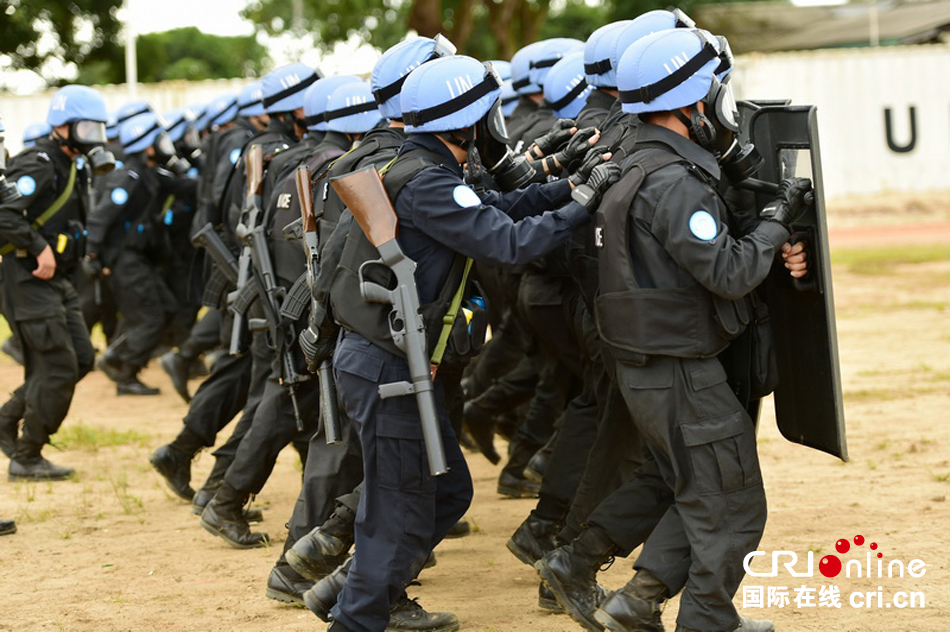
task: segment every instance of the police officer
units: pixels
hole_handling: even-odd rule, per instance
[[[370,165],[380,169],[393,160],[406,137],[400,104],[400,92],[409,73],[423,64],[454,53],[454,47],[443,38],[414,37],[387,49],[374,66],[370,80],[373,95],[381,115],[389,120],[387,126],[374,128],[364,135],[357,146],[333,163],[324,179],[317,181],[314,191],[315,202],[322,213],[318,225],[321,256],[316,292],[321,300],[319,313],[310,313],[308,327],[302,337],[307,343],[302,345],[308,355],[308,363],[315,366],[332,355],[339,328],[329,315],[328,295],[353,219],[332,187],[327,186],[330,179]],[[353,542],[353,526],[360,493],[353,490],[362,479],[362,455],[360,443],[344,411],[340,410],[343,445],[337,446],[332,455],[315,443],[325,442],[325,436],[319,432],[312,440],[304,473],[304,483],[289,525],[289,534],[285,544],[286,559],[295,571],[313,581],[321,580],[343,563]],[[342,587],[340,582],[333,591],[309,592],[309,604],[319,603],[317,610],[326,614],[332,608]],[[284,556],[274,568],[279,572]]]
[[[138,380],[138,373],[147,363],[160,340],[176,302],[156,267],[159,260],[166,255],[162,219],[176,197],[193,203],[196,187],[195,180],[180,177],[187,169],[187,163],[177,156],[174,146],[164,128],[164,122],[157,114],[145,113],[127,120],[121,127],[120,139],[127,157],[123,168],[115,171],[103,181],[103,190],[89,216],[87,253],[83,260],[83,271],[91,278],[97,278],[109,270],[108,276],[121,316],[122,335],[110,346],[96,364],[116,384],[118,395],[156,395],[159,389],[145,386]]]
[[[690,28],[660,31],[636,42],[622,55],[618,70],[618,86],[624,110],[643,119],[629,164],[638,163],[644,168],[631,170],[604,201],[597,217],[603,236],[601,256],[601,291],[613,300],[601,303],[596,315],[605,342],[616,364],[620,389],[635,424],[652,454],[653,478],[666,482],[674,500],[645,544],[637,564],[637,577],[599,608],[594,618],[612,630],[642,629],[644,614],[653,626],[660,619],[657,604],[679,589],[660,580],[685,541],[690,563],[677,619],[677,630],[773,630],[771,622],[740,619],[731,600],[743,576],[742,559],[759,543],[766,516],[765,499],[756,451],[754,424],[729,385],[719,355],[749,322],[750,295],[767,276],[779,252],[787,259],[796,255],[787,243],[790,225],[803,210],[810,182],[799,178],[782,181],[778,197],[758,215],[730,210],[717,191],[721,175],[718,161],[738,133],[737,110],[729,88],[715,76],[723,61],[716,40],[707,32]],[[629,328],[630,314],[636,312],[638,327]],[[539,562],[542,578],[552,577]]]
[[[410,398],[379,399],[378,384],[408,378],[407,361],[390,350],[395,349],[388,332],[353,329],[354,310],[376,310],[372,304],[359,304],[353,284],[343,284],[330,295],[335,313],[347,328],[333,358],[337,383],[347,414],[358,429],[363,447],[364,485],[356,525],[356,553],[337,604],[332,610],[334,631],[382,632],[394,617],[413,620],[415,629],[452,630],[459,626],[452,614],[428,614],[405,598],[405,587],[418,573],[432,549],[464,513],[471,502],[472,484],[454,432],[449,424],[440,388],[435,391],[449,471],[437,478],[428,475],[416,403]],[[482,157],[496,156],[506,140],[500,130],[500,80],[490,69],[472,58],[456,56],[431,61],[409,75],[401,93],[401,105],[410,138],[403,146],[395,164],[417,157],[426,164],[395,193],[395,208],[400,221],[399,240],[406,254],[419,264],[415,272],[421,304],[431,303],[448,287],[457,287],[462,273],[452,264],[465,255],[510,264],[528,261],[566,239],[572,228],[588,220],[585,205],[568,201],[572,186],[566,182],[530,187],[507,196],[486,192],[484,200],[463,182],[461,167],[474,143],[480,144]],[[610,169],[593,173],[590,181],[598,188],[610,181]],[[540,210],[568,203],[563,208],[528,218]],[[594,198],[596,189],[585,186],[578,188]]]
[[[76,85],[63,87],[53,96],[47,121],[53,130],[51,136],[21,153],[12,163],[7,175],[21,193],[19,199],[6,198],[0,206],[0,241],[9,244],[3,247],[3,312],[24,347],[25,381],[0,412],[0,445],[12,453],[9,471],[11,479],[60,480],[72,475],[72,468],[56,466],[43,458],[40,451],[58,429],[69,409],[76,383],[93,367],[93,351],[79,307],[78,295],[67,277],[78,261],[81,235],[81,202],[76,185],[76,159],[82,154],[97,171],[109,170],[115,161],[104,149],[106,110],[102,95],[90,88]],[[22,431],[17,438],[17,424],[22,416]]]

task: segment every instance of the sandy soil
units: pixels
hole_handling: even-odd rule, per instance
[[[760,429],[760,456],[770,502],[770,518],[760,550],[815,552],[815,577],[746,578],[744,586],[786,587],[794,600],[795,588],[836,584],[844,596],[842,608],[788,606],[740,609],[745,616],[772,618],[781,630],[946,630],[950,625],[950,560],[947,549],[950,514],[950,428],[944,415],[950,404],[950,325],[946,316],[950,294],[950,257],[944,261],[893,266],[886,276],[867,276],[839,266],[835,271],[838,325],[851,463],[782,440],[767,405]],[[325,627],[307,611],[265,599],[264,582],[285,535],[284,525],[299,489],[300,466],[294,453],[286,450],[257,504],[265,509],[264,529],[276,540],[271,549],[237,551],[203,531],[186,506],[169,493],[146,460],[150,451],[173,437],[186,410],[159,369],[150,368],[144,381],[162,386],[163,395],[149,399],[117,398],[104,375],[92,374],[80,385],[65,430],[94,429],[94,437],[63,452],[49,451],[55,461],[78,468],[77,480],[51,484],[0,483],[0,516],[17,518],[20,533],[0,539],[0,631],[48,630],[319,630]],[[580,630],[568,617],[545,614],[536,607],[537,575],[509,554],[503,544],[534,504],[529,500],[502,500],[493,490],[498,469],[474,454],[470,459],[477,493],[470,517],[479,530],[469,538],[445,542],[438,550],[438,566],[422,575],[422,586],[411,590],[429,609],[448,609],[458,614],[466,631],[555,631]],[[818,574],[818,560],[833,551],[837,539],[866,536],[860,555],[850,552],[841,559],[862,559],[870,541],[878,543],[886,561],[921,559],[927,566],[921,579],[826,579]],[[854,591],[876,591],[880,585],[887,601],[894,591],[924,592],[924,609],[852,608],[847,596]],[[630,576],[630,561],[620,560],[602,577],[606,586],[617,588]],[[5,360],[0,366],[0,390],[10,390],[20,382],[20,368]],[[950,228],[929,226],[915,231],[946,245]],[[213,460],[205,454],[195,464],[195,478],[203,479]],[[663,616],[668,629],[673,630],[677,605],[673,599]],[[847,240],[847,227],[831,238]],[[754,567],[766,571],[768,560]]]

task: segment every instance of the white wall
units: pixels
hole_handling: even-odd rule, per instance
[[[826,197],[862,194],[891,193],[918,193],[950,189],[950,46],[944,45],[871,48],[747,55],[737,58],[734,82],[737,98],[750,99],[790,98],[797,104],[817,105]],[[916,144],[910,152],[897,153],[888,147],[885,125],[885,109],[892,109],[892,140],[900,147],[911,141],[910,106],[916,109]]]
[[[148,101],[160,112],[183,107],[196,103],[205,103],[222,94],[230,92],[236,93],[251,80],[246,79],[212,80],[196,82],[176,81],[151,84],[139,84],[136,98]],[[51,90],[46,92],[30,95],[8,95],[0,94],[0,111],[6,131],[6,146],[12,156],[22,148],[22,137],[24,128],[32,123],[45,121],[50,100],[55,91]],[[96,87],[103,93],[110,112],[130,100],[125,85],[108,85]]]

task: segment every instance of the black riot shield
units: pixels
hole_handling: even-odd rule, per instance
[[[802,279],[792,279],[779,259],[765,284],[779,369],[779,383],[774,395],[777,423],[780,431],[788,440],[821,450],[848,461],[831,274],[816,111],[814,106],[764,105],[749,108],[746,132],[765,160],[757,175],[759,179],[775,183],[787,177],[809,177],[814,183],[814,203],[804,218],[793,226],[794,238],[805,240],[808,257],[809,273]],[[759,186],[757,196],[759,209],[773,198],[764,186]]]

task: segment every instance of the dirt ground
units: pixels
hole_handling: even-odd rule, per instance
[[[814,550],[814,577],[746,577],[744,587],[787,588],[792,601],[783,607],[743,608],[743,588],[735,599],[742,615],[773,619],[780,630],[894,631],[945,630],[950,626],[950,557],[947,552],[950,517],[950,427],[945,416],[950,404],[950,225],[942,211],[926,218],[934,223],[903,231],[877,230],[874,238],[858,233],[867,222],[860,214],[833,225],[832,246],[852,248],[860,244],[942,244],[947,251],[912,263],[901,257],[869,267],[855,263],[853,252],[834,268],[839,339],[851,462],[844,464],[827,455],[785,441],[776,430],[769,404],[761,422],[759,450],[770,506],[769,520],[760,551],[793,550],[802,558]],[[237,551],[203,531],[187,506],[169,493],[146,459],[150,451],[174,437],[186,409],[158,367],[146,371],[144,381],[162,386],[163,395],[149,399],[118,398],[104,375],[92,373],[80,385],[60,438],[68,448],[49,451],[54,461],[78,468],[76,480],[52,484],[0,483],[0,517],[16,517],[20,533],[0,539],[0,631],[208,630],[320,630],[326,627],[307,611],[265,599],[264,583],[286,534],[284,526],[299,488],[300,466],[294,452],[285,450],[271,479],[256,502],[266,510],[262,526],[275,540],[270,549]],[[505,548],[506,539],[534,505],[532,500],[503,500],[494,491],[499,470],[478,455],[470,457],[477,495],[469,515],[478,532],[439,546],[437,567],[423,573],[421,587],[410,589],[427,608],[455,611],[466,630],[486,632],[580,630],[567,616],[546,614],[536,607],[537,577],[532,569],[519,563]],[[861,534],[868,540],[840,558],[861,560],[873,540],[885,561],[923,559],[926,570],[922,578],[875,578],[826,579],[818,573],[819,558],[834,552],[835,542]],[[895,591],[923,592],[924,608],[852,607],[847,597],[854,591],[876,592],[881,585],[885,603]],[[795,607],[795,589],[835,584],[841,589],[842,607]],[[632,560],[619,560],[602,577],[607,587],[618,588],[628,579]],[[0,390],[9,391],[21,381],[21,369],[5,358],[0,365]],[[203,480],[213,460],[204,454],[195,462],[195,479]],[[674,629],[677,604],[674,598],[663,615],[668,630]],[[769,568],[768,554],[753,565],[761,573]]]

